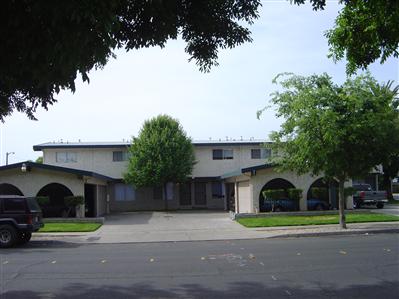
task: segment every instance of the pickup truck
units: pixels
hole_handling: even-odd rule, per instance
[[[354,207],[356,208],[360,208],[363,206],[375,206],[380,209],[384,207],[384,204],[388,202],[387,196],[387,192],[385,191],[373,191],[371,185],[367,184],[353,184],[353,188],[354,188],[356,192],[353,196],[354,202]]]

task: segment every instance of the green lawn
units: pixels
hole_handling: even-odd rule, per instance
[[[102,225],[98,223],[71,223],[61,222],[59,223],[45,223],[44,227],[39,230],[39,234],[41,232],[89,232],[97,230]]]
[[[339,215],[330,215],[308,216],[285,216],[273,215],[273,216],[254,218],[241,218],[236,220],[241,224],[247,227],[263,227],[286,226],[313,225],[334,224],[339,224]],[[371,213],[373,212],[357,213],[352,213],[348,212],[350,213],[346,213],[346,219],[347,223],[377,222],[394,221],[399,221],[399,217],[390,215]]]

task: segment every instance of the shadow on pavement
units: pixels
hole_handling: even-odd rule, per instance
[[[286,286],[282,285],[272,287],[258,282],[235,282],[227,285],[227,289],[222,289],[208,288],[198,284],[185,284],[169,289],[163,289],[160,287],[155,287],[151,284],[140,283],[126,287],[115,285],[91,286],[84,284],[70,284],[59,291],[55,292],[11,291],[3,293],[4,298],[28,298],[32,299],[47,298],[100,298],[110,298],[114,299],[119,298],[290,298],[318,298],[322,297],[335,298],[395,298],[398,293],[399,289],[398,285],[392,282],[384,282],[374,285],[354,285],[350,287],[336,289],[335,285],[321,285],[319,289],[311,288],[307,289],[292,285],[291,283]]]

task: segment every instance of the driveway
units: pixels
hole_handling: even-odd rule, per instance
[[[380,209],[370,209],[372,208],[368,209],[373,212],[386,214],[391,215],[399,216],[399,205],[386,204],[385,206],[384,204],[384,208]]]
[[[243,227],[239,224],[231,220],[227,212],[201,211],[177,211],[175,212],[138,212],[114,214],[107,216],[105,220],[105,224],[94,234],[89,239],[95,242],[108,243],[138,240],[142,242],[171,241],[213,240],[219,240],[227,238],[225,237],[239,239],[248,234],[248,230]]]
[[[114,243],[136,243],[159,242],[200,241],[254,239],[287,236],[322,235],[327,234],[348,234],[398,230],[397,222],[349,224],[347,230],[342,231],[337,224],[329,225],[306,226],[272,227],[246,228],[231,220],[228,213],[224,212],[202,211],[177,211],[175,212],[137,212],[113,214],[106,217],[104,225],[96,231],[88,233],[42,234],[38,233],[33,235],[33,240],[40,241],[54,241],[89,244]]]

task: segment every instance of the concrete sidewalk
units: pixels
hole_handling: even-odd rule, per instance
[[[51,240],[87,244],[124,243],[165,242],[194,241],[228,240],[245,239],[254,239],[284,237],[291,237],[329,235],[356,234],[391,232],[399,233],[399,222],[391,222],[348,224],[348,229],[342,230],[336,225],[289,226],[285,227],[259,228],[246,228],[229,218],[228,214],[223,212],[176,212],[172,213],[162,212],[146,212],[144,213],[128,213],[112,215],[107,217],[104,225],[98,231],[87,233],[45,233],[47,234],[37,233],[31,239],[36,240]]]

